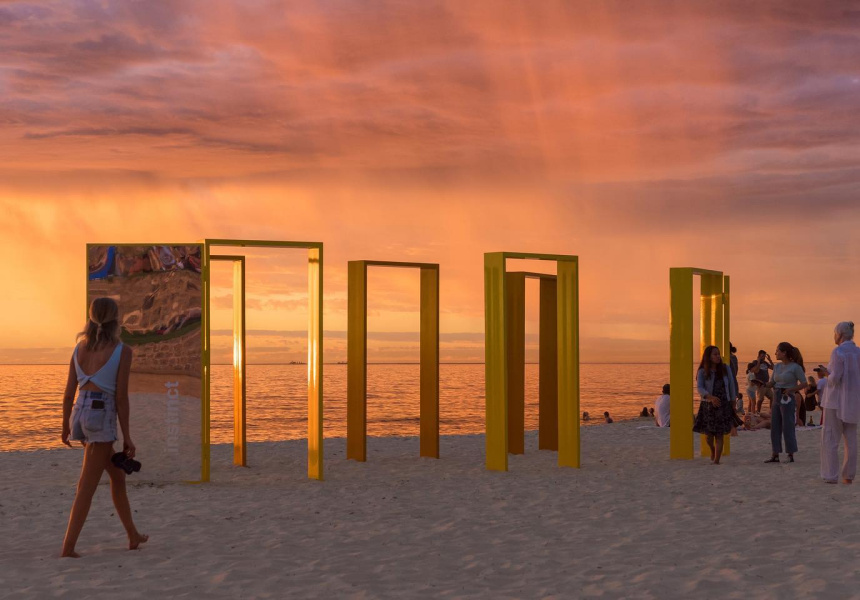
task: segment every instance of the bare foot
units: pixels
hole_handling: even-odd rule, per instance
[[[79,554],[73,550],[65,551],[65,550],[61,553],[60,557],[62,558],[66,557],[73,558],[80,558]]]
[[[853,483],[853,480],[849,479],[843,479],[843,484],[847,484],[849,485]]]
[[[148,541],[148,535],[145,535],[137,533],[133,537],[129,539],[129,550],[134,550],[138,548],[142,544]]]

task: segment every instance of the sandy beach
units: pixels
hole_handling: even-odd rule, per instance
[[[416,438],[370,438],[367,464],[344,460],[344,439],[326,439],[326,482],[305,480],[305,442],[251,444],[248,469],[230,467],[230,447],[213,446],[213,483],[205,484],[132,485],[129,492],[139,528],[152,538],[140,551],[129,552],[105,482],[99,489],[78,546],[83,559],[57,559],[74,490],[81,452],[69,450],[0,453],[0,596],[27,598],[286,598],[492,597],[497,598],[598,597],[611,598],[724,597],[731,598],[860,597],[860,522],[857,511],[860,486],[827,485],[818,480],[818,430],[800,431],[798,463],[767,465],[769,432],[745,432],[733,440],[731,456],[716,468],[706,459],[669,461],[667,429],[643,428],[644,420],[582,429],[583,469],[556,468],[554,453],[536,450],[536,433],[527,434],[527,454],[512,457],[508,474],[483,470],[483,436],[442,437],[442,460],[420,459]]]

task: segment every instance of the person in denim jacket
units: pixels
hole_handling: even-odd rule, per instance
[[[737,390],[733,374],[727,365],[722,362],[719,348],[709,345],[705,350],[697,374],[697,386],[701,401],[693,427],[693,431],[707,436],[707,443],[711,451],[712,464],[719,464],[722,453],[724,436],[731,433],[739,423],[734,410],[734,401],[737,395]]]

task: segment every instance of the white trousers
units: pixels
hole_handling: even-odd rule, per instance
[[[820,471],[822,479],[826,481],[837,481],[840,475],[839,471],[838,448],[840,439],[844,439],[844,446],[845,454],[842,466],[841,475],[843,479],[851,480],[855,478],[857,466],[857,423],[844,423],[838,418],[836,409],[824,409],[824,423],[821,439],[821,462]]]

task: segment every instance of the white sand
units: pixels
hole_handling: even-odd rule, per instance
[[[642,421],[583,428],[584,469],[557,469],[554,453],[536,451],[536,434],[527,434],[527,455],[512,458],[509,473],[490,473],[483,469],[483,439],[479,435],[442,439],[442,460],[419,459],[416,438],[370,439],[366,465],[344,460],[344,439],[326,440],[326,482],[305,480],[304,442],[252,444],[249,470],[229,467],[230,447],[213,448],[213,484],[132,487],[130,494],[140,529],[152,537],[141,551],[126,552],[124,534],[112,510],[107,485],[100,486],[78,546],[83,559],[58,559],[81,453],[69,450],[0,454],[0,596],[31,598],[271,598],[556,597],[729,598],[860,597],[860,486],[826,485],[818,479],[818,431],[800,431],[798,463],[767,465],[770,432],[746,433],[734,440],[732,456],[716,468],[707,460],[669,461],[667,429],[636,429]]]

